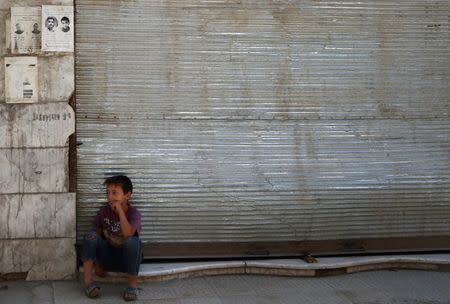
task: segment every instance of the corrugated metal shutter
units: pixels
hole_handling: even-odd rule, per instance
[[[450,72],[449,1],[331,1],[205,0],[121,1],[77,0],[76,57],[78,165],[77,229],[79,239],[90,226],[94,213],[105,200],[102,179],[115,173],[125,173],[131,177],[135,186],[134,203],[144,214],[143,238],[146,243],[270,242],[441,236],[450,236],[450,159],[449,78]]]

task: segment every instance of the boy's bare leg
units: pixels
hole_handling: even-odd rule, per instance
[[[95,274],[99,277],[105,277],[107,274],[105,270],[97,263],[95,263]]]
[[[85,294],[90,298],[96,298],[100,296],[99,292],[100,288],[96,285],[93,282],[93,278],[92,271],[94,267],[94,263],[91,259],[87,261],[83,262],[84,274]]]
[[[85,286],[87,286],[92,283],[93,279],[92,278],[92,273],[94,262],[89,260],[83,262],[84,276],[84,282]]]
[[[128,286],[131,287],[135,287],[136,289],[137,285],[137,279],[138,277],[133,275],[129,275],[131,276],[128,276]]]

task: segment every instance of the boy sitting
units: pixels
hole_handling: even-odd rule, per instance
[[[105,276],[105,271],[124,272],[128,274],[128,285],[123,294],[123,298],[128,301],[137,300],[137,277],[142,259],[142,246],[139,238],[141,227],[141,216],[140,212],[129,204],[129,200],[132,194],[132,183],[128,177],[121,175],[107,178],[104,183],[106,186],[108,204],[100,209],[95,218],[95,227],[96,231],[92,231],[84,235],[82,261],[83,259],[85,292],[89,298],[97,298],[100,294],[100,287],[93,282],[92,271],[95,264],[95,273],[99,276]]]

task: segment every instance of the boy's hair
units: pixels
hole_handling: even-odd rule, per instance
[[[123,175],[117,175],[119,176],[114,176],[110,177],[105,180],[104,185],[108,186],[111,185],[117,185],[121,187],[124,193],[128,193],[128,192],[132,193],[133,189],[132,183],[130,179],[127,176]]]

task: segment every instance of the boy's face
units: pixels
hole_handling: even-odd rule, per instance
[[[131,196],[131,192],[125,193],[124,193],[122,188],[120,185],[110,184],[111,185],[107,185],[107,198],[109,206],[112,207],[113,204],[120,203],[121,206],[124,207],[126,206]]]

